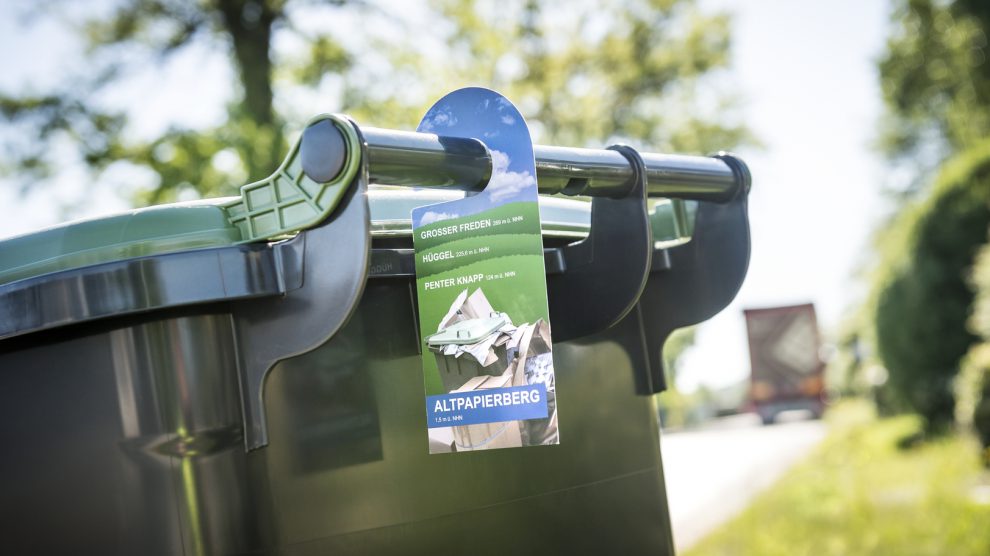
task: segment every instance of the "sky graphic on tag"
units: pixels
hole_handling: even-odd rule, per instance
[[[492,166],[492,172],[489,182],[483,191],[456,201],[417,208],[412,211],[413,229],[436,222],[475,214],[507,203],[523,201],[537,202],[535,162],[529,131],[522,117],[509,101],[490,90],[479,88],[465,88],[445,97],[430,109],[416,131],[440,135],[481,139],[488,148]]]

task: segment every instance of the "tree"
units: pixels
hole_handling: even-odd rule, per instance
[[[881,359],[890,372],[890,384],[908,405],[924,417],[930,432],[943,431],[954,419],[954,402],[952,384],[962,359],[976,338],[966,327],[973,300],[973,293],[965,279],[980,246],[987,241],[987,230],[990,223],[990,144],[962,154],[945,167],[930,194],[923,200],[911,204],[899,215],[897,236],[901,255],[888,260],[885,275],[879,282],[874,316],[878,351]]]
[[[238,181],[266,176],[277,164],[284,151],[283,122],[274,109],[272,41],[274,34],[287,27],[288,10],[284,0],[218,0],[207,2],[176,0],[128,0],[117,3],[109,16],[87,18],[72,31],[83,36],[86,49],[82,75],[70,75],[57,89],[36,94],[20,92],[0,97],[0,112],[25,140],[7,148],[10,162],[21,179],[36,183],[49,177],[62,160],[50,147],[60,141],[68,141],[77,149],[78,159],[88,167],[95,180],[113,163],[124,161],[152,172],[156,178],[149,201],[168,199],[179,189],[187,186],[203,194],[230,193]],[[205,43],[211,48],[226,49],[237,76],[237,98],[228,106],[228,121],[214,128],[186,128],[171,126],[155,138],[134,140],[128,132],[129,111],[101,102],[100,96],[151,64],[160,71],[170,59],[191,46]],[[302,74],[343,70],[350,61],[323,36],[314,38]],[[233,171],[220,171],[213,162],[219,153],[232,148],[240,165]],[[197,91],[183,91],[189,103],[195,102]]]
[[[882,123],[880,145],[892,161],[911,164],[913,189],[919,189],[944,160],[979,143],[990,126],[990,52],[987,42],[987,30],[990,26],[990,9],[983,0],[957,0],[950,2],[935,0],[900,0],[893,12],[892,31],[885,54],[879,62],[881,85],[888,114]]]
[[[705,115],[696,99],[702,77],[729,64],[729,21],[726,15],[705,16],[697,12],[693,1],[635,0],[620,3],[622,9],[614,9],[614,2],[572,0],[481,3],[470,0],[443,0],[438,4],[441,16],[454,24],[448,40],[455,55],[443,61],[449,82],[480,81],[504,91],[521,106],[540,140],[566,145],[600,144],[609,140],[629,140],[664,151],[703,152],[751,140],[744,127],[716,121],[725,112]],[[722,107],[732,106],[732,97],[722,95]]]
[[[971,331],[981,339],[980,343],[972,347],[965,358],[959,382],[956,389],[958,394],[962,399],[957,414],[962,422],[971,423],[979,438],[983,448],[983,463],[990,468],[990,244],[982,247],[976,258],[970,281],[975,295],[972,314],[969,323]]]
[[[990,10],[978,0],[900,0],[893,13],[893,28],[884,57],[879,62],[881,85],[888,112],[881,128],[881,145],[893,164],[909,168],[910,183],[898,193],[893,214],[877,231],[871,291],[862,328],[854,335],[871,341],[890,376],[883,396],[896,406],[905,406],[925,416],[930,433],[943,429],[952,421],[955,402],[952,386],[963,357],[975,339],[965,325],[974,298],[965,281],[977,247],[987,240],[990,152],[984,137],[990,121],[990,63],[986,62]]]
[[[732,105],[732,95],[716,95],[715,108],[706,111],[694,100],[700,83],[729,60],[728,19],[722,15],[702,15],[691,0],[628,0],[619,4],[589,0],[569,2],[439,0],[427,7],[430,37],[391,15],[392,6],[374,2],[263,0],[120,0],[109,15],[85,18],[72,31],[86,37],[85,74],[67,78],[59,88],[38,93],[15,91],[0,94],[0,113],[23,139],[6,145],[5,163],[22,183],[43,184],[57,169],[65,154],[51,145],[70,143],[95,182],[101,180],[110,166],[124,162],[153,176],[144,203],[173,199],[183,189],[201,195],[233,194],[241,183],[267,176],[285,152],[285,133],[302,122],[279,102],[301,88],[310,90],[336,78],[334,107],[375,125],[411,127],[431,102],[445,91],[463,84],[481,84],[501,89],[520,105],[541,140],[577,145],[627,139],[655,149],[698,152],[733,147],[749,138],[744,126],[722,122]],[[150,64],[154,68],[191,47],[223,49],[235,71],[237,92],[227,107],[227,121],[215,127],[170,127],[152,138],[135,138],[130,125],[133,112],[101,101],[102,95]],[[307,30],[305,23],[317,13],[361,23],[342,30]],[[275,46],[291,40],[303,45],[289,60]],[[233,154],[236,164],[218,164],[218,159]]]

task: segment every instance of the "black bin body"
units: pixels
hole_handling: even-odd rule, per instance
[[[344,328],[317,350],[280,362],[268,375],[264,393],[270,443],[262,449],[245,451],[234,320],[229,303],[196,305],[74,325],[20,336],[0,342],[0,434],[6,450],[0,461],[2,542],[6,553],[141,554],[670,554],[673,550],[661,461],[654,397],[636,395],[634,372],[643,364],[627,355],[641,349],[641,331],[635,315],[597,335],[554,345],[561,444],[556,446],[428,455],[423,379],[410,277],[370,278],[355,314]]]

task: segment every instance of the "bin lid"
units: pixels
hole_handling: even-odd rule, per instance
[[[243,241],[240,231],[230,220],[222,205],[230,203],[231,197],[147,207],[105,217],[75,221],[0,241],[0,285],[64,270],[133,258],[199,249],[229,246]],[[368,192],[373,237],[409,236],[411,232],[410,211],[416,207],[464,197],[463,192],[453,191],[379,187]],[[586,201],[540,197],[541,218],[546,236],[585,237],[590,227],[590,203]]]
[[[229,222],[226,212],[218,205],[230,198],[163,205],[134,210],[105,217],[70,222],[0,241],[0,284],[59,271],[130,258],[213,247],[229,246],[241,240],[240,231]]]
[[[429,346],[438,346],[451,344],[464,345],[477,343],[489,336],[510,322],[508,316],[504,313],[494,313],[489,317],[463,320],[453,324],[429,336],[426,340]]]

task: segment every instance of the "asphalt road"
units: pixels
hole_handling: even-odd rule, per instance
[[[789,420],[764,428],[755,414],[744,414],[716,420],[702,428],[673,432],[664,432],[661,439],[662,455],[675,543],[679,551],[688,548],[708,533],[744,509],[754,496],[771,485],[790,467],[801,460],[825,437],[825,426],[821,421]]]

